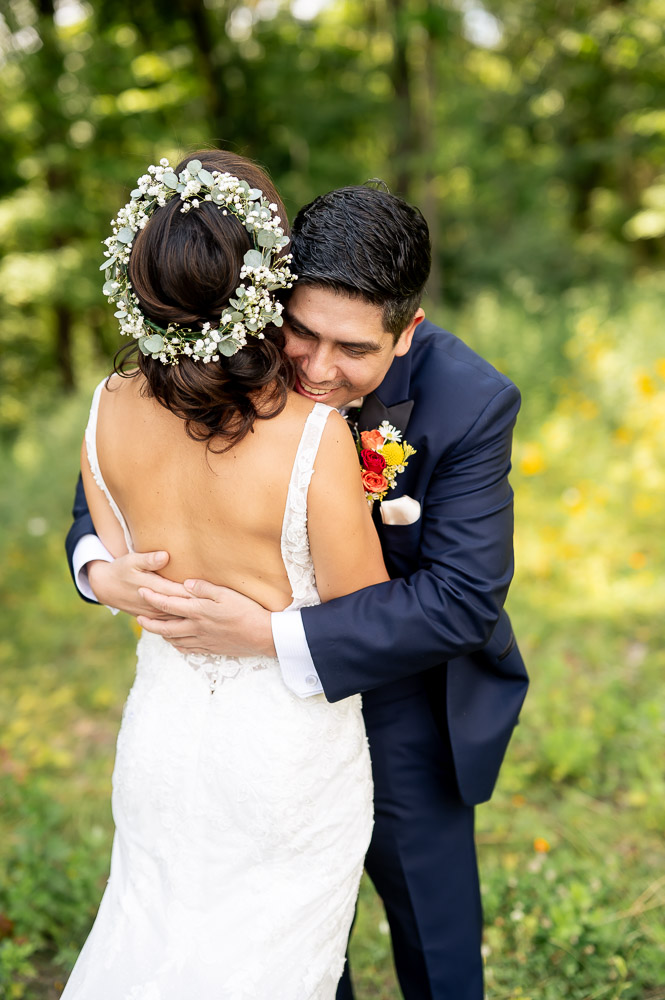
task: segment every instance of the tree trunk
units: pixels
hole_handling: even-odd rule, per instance
[[[408,198],[411,188],[410,163],[415,147],[412,110],[412,69],[410,65],[408,49],[409,35],[407,19],[408,15],[408,5],[402,0],[386,0],[389,13],[390,30],[393,38],[393,57],[390,74],[395,98],[395,109],[392,151],[392,160],[394,164],[394,181],[395,191],[398,195]]]
[[[205,84],[205,98],[210,124],[217,137],[223,132],[223,123],[227,96],[215,58],[214,50],[215,34],[204,0],[181,0],[183,10],[190,23],[201,70],[201,74]],[[224,23],[229,15],[232,4],[226,3],[216,10],[216,17],[222,20],[222,33],[224,29]]]
[[[73,391],[75,384],[72,360],[71,334],[72,330],[72,313],[68,306],[58,304],[55,308],[55,315],[56,327],[55,331],[56,359],[63,388],[69,392]]]

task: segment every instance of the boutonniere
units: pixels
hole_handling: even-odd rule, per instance
[[[361,476],[367,502],[370,508],[375,500],[382,501],[389,490],[395,488],[397,476],[404,471],[409,459],[417,451],[403,439],[401,432],[387,421],[383,421],[378,429],[362,431],[356,438],[361,464]]]

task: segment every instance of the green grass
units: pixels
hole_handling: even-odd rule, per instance
[[[535,315],[490,296],[450,322],[519,379],[526,400],[515,444],[517,572],[509,607],[532,677],[532,687],[493,801],[478,810],[478,843],[484,895],[488,1000],[665,1000],[665,783],[663,765],[665,646],[665,543],[662,530],[665,422],[665,364],[653,332],[661,327],[662,296],[649,284],[632,292],[618,311],[595,292]],[[0,556],[4,570],[0,591],[0,798],[0,996],[20,1000],[55,1000],[91,924],[107,877],[111,837],[110,777],[121,708],[133,676],[135,634],[128,620],[80,602],[71,585],[62,549],[90,385],[74,398],[62,401],[49,416],[38,415],[0,454]],[[365,882],[352,944],[353,967],[359,999],[398,1000],[384,913],[371,887]],[[521,348],[528,341],[528,366]]]

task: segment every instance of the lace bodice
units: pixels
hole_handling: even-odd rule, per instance
[[[296,609],[320,603],[311,556],[307,528],[307,501],[309,484],[313,473],[314,464],[324,427],[332,408],[322,403],[316,403],[307,418],[295,458],[288,489],[281,534],[281,554],[292,591],[292,602],[288,609]],[[121,526],[129,551],[134,551],[131,535],[123,515],[108,488],[101,471],[97,450],[97,427],[99,403],[106,379],[97,386],[94,393],[85,435],[87,457],[95,482],[103,492]],[[206,674],[212,692],[222,681],[236,677],[241,671],[249,669],[263,669],[266,665],[266,657],[248,657],[236,658],[199,654],[188,654],[186,658],[191,667]]]

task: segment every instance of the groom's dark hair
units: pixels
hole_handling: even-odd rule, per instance
[[[427,223],[419,210],[388,191],[362,185],[337,189],[319,197],[301,209],[293,223],[291,248],[299,285],[313,285],[331,289],[382,307],[384,329],[392,334],[395,342],[411,321],[419,305],[431,265],[431,247]]]

